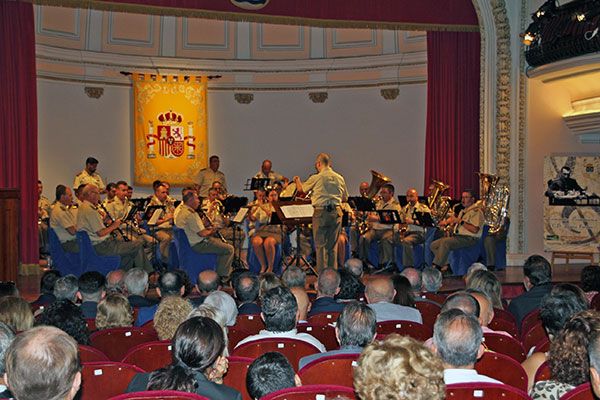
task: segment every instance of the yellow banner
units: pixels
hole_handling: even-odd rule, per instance
[[[134,181],[135,185],[151,185],[154,180],[164,180],[173,185],[181,186],[193,183],[201,169],[207,167],[207,77],[168,76],[144,74],[133,74],[134,100]]]

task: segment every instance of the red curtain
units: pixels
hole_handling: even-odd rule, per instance
[[[450,185],[449,194],[458,199],[462,190],[469,188],[479,192],[479,180],[476,174],[479,170],[479,107],[480,67],[480,33],[446,32],[428,32],[427,40],[428,60],[428,78],[425,167],[425,189],[429,186],[432,179],[438,180]]]
[[[24,263],[37,263],[39,258],[38,249],[37,208],[37,178],[38,174],[37,149],[37,116],[34,19],[32,4],[9,0],[0,2],[0,86],[0,188],[19,188],[21,193],[21,208],[19,234],[20,260]]]

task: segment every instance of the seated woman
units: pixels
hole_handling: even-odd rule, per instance
[[[34,319],[30,304],[20,297],[12,296],[8,296],[0,298],[0,322],[3,322],[12,328],[16,332],[22,332],[27,330],[33,326]]]
[[[283,231],[281,225],[269,225],[270,217],[275,211],[272,203],[278,201],[278,194],[276,190],[270,190],[268,193],[267,202],[263,203],[257,202],[252,208],[248,217],[251,222],[258,223],[250,240],[252,246],[261,266],[260,273],[267,272],[273,272],[276,250],[276,246],[281,244]],[[260,189],[257,193],[257,200],[259,195]]]
[[[120,294],[110,294],[98,303],[97,314],[95,323],[98,330],[123,327],[129,327],[133,326],[134,319],[133,316],[133,310],[127,298]]]
[[[172,365],[150,373],[139,373],[131,380],[126,392],[132,392],[148,390],[176,390],[192,392],[213,400],[242,400],[241,393],[221,383],[228,368],[228,361],[223,355],[225,344],[222,328],[213,320],[206,317],[193,317],[182,323],[178,328],[172,341]]]

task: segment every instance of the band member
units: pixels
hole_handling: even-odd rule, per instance
[[[128,197],[129,185],[124,181],[119,181],[116,183],[117,187],[116,196],[110,204],[106,208],[112,219],[117,219],[124,220],[127,216],[133,206]],[[153,241],[152,237],[148,235],[144,229],[138,226],[141,219],[137,213],[134,217],[135,221],[130,221],[126,224],[122,224],[121,229],[126,230],[129,235],[132,238],[136,240],[142,240],[145,246],[149,248]]]
[[[273,184],[276,182],[283,182],[286,178],[282,175],[272,170],[272,162],[267,159],[262,162],[261,170],[257,172],[254,176],[254,178],[270,179],[269,184]]]
[[[77,253],[79,250],[76,238],[76,215],[72,206],[73,199],[71,189],[63,185],[58,185],[56,188],[56,201],[51,208],[49,225],[55,232],[60,242],[63,249],[67,252]]]
[[[199,197],[207,197],[208,191],[212,186],[213,182],[217,181],[221,182],[226,192],[227,188],[224,172],[219,171],[220,161],[218,156],[214,155],[209,158],[209,167],[201,170],[198,177],[198,183],[200,187],[199,192]]]
[[[175,209],[174,202],[169,199],[167,188],[162,182],[155,187],[154,194],[149,202],[149,206],[163,206],[165,209],[156,211],[156,212],[160,212],[160,216],[156,223],[156,227],[154,231],[154,235],[159,242],[160,250],[163,257],[163,261],[168,261],[169,247],[173,237],[172,227]]]
[[[217,264],[216,271],[223,281],[227,279],[230,271],[231,265],[233,259],[234,249],[231,245],[223,242],[213,236],[218,230],[214,227],[206,228],[199,215],[196,210],[200,204],[199,197],[195,191],[187,191],[183,197],[183,206],[175,216],[175,225],[184,230],[191,246],[194,251],[198,253],[212,253],[217,255]]]
[[[321,153],[316,158],[315,167],[318,173],[309,177],[307,181],[303,183],[296,175],[294,181],[298,190],[305,193],[312,192],[311,200],[314,210],[312,221],[313,235],[316,248],[317,268],[318,272],[327,267],[335,268],[337,261],[337,242],[342,223],[342,217],[341,202],[347,200],[348,195],[346,185],[343,177],[332,170],[329,154]]]
[[[111,182],[107,184],[106,189],[107,198],[103,201],[103,205],[106,207],[107,206],[114,201],[114,199],[116,195],[117,188],[116,183],[112,182]]]
[[[430,209],[424,204],[419,202],[417,190],[411,187],[406,193],[407,205],[402,208],[401,218],[406,227],[406,232],[403,236],[399,236],[398,239],[403,248],[403,260],[402,260],[404,267],[414,267],[414,257],[413,246],[424,242],[425,238],[425,228],[420,225],[416,215],[417,212],[422,213],[430,213]]]
[[[202,209],[206,215],[219,231],[221,235],[228,243],[232,244],[236,247],[241,246],[245,238],[245,233],[241,230],[236,230],[235,235],[234,236],[234,229],[229,219],[224,213],[225,211],[223,201],[219,193],[219,188],[221,188],[220,182],[215,182],[216,187],[210,189],[207,198],[203,199],[202,204]],[[235,243],[233,243],[234,237],[235,236]]]
[[[221,182],[217,181],[213,182],[211,187],[209,191],[214,189],[216,192],[216,196],[218,200],[222,202],[223,201],[228,197],[228,194]]]
[[[119,228],[122,222],[119,218],[115,220],[106,227],[103,221],[107,217],[102,215],[99,210],[98,205],[100,198],[100,193],[99,188],[92,184],[88,184],[83,188],[82,193],[83,202],[79,208],[77,215],[77,222],[76,226],[81,230],[86,231],[95,250],[100,255],[121,255],[121,267],[124,269],[129,269],[133,267],[140,267],[149,272],[154,271],[144,253],[141,241],[134,241],[126,242],[118,240],[111,234]]]
[[[510,220],[508,216],[504,218],[503,223],[501,227],[497,232],[493,233],[489,233],[483,240],[484,247],[486,254],[486,264],[488,270],[493,271],[496,269],[496,247],[499,242],[506,241],[509,225],[510,227]]]
[[[39,242],[40,254],[49,254],[48,227],[48,221],[51,205],[48,199],[42,194],[43,190],[43,186],[42,182],[38,179],[38,222]]]
[[[375,240],[378,244],[380,257],[379,258],[379,267],[388,267],[395,263],[393,251],[394,231],[395,226],[392,224],[385,224],[381,223],[379,215],[375,212],[370,212],[367,217],[367,221],[371,224],[371,228],[362,236],[360,257],[364,262],[368,261],[368,255],[371,242]],[[379,192],[380,198],[376,203],[376,210],[395,210],[401,213],[400,205],[394,197],[394,193],[395,189],[393,185],[388,183],[383,185]]]
[[[249,212],[248,219],[255,224],[255,230],[250,240],[261,267],[260,273],[267,272],[273,272],[276,250],[276,246],[282,243],[282,225],[269,225],[272,213],[276,212],[272,204],[279,199],[277,191],[273,189],[269,191],[266,202],[255,203]]]
[[[93,184],[98,187],[101,193],[105,193],[105,185],[103,181],[101,176],[97,172],[98,160],[93,157],[88,157],[86,160],[86,165],[82,172],[77,175],[74,180],[73,186],[74,190],[83,184]]]
[[[359,190],[360,196],[365,197],[369,196],[368,195],[369,188],[370,186],[368,182],[364,181],[362,182],[361,182],[359,186]]]
[[[337,251],[338,267],[343,267],[346,259],[346,248],[348,241],[348,235],[343,225],[338,238],[337,245]],[[343,202],[341,206],[342,212],[348,214],[348,221],[352,228],[353,211],[348,202]]]
[[[360,247],[360,234],[358,231],[358,227],[356,224],[352,224],[350,231],[350,243],[351,251],[354,257],[359,258]],[[368,182],[362,181],[359,186],[359,193],[361,197],[368,197],[369,186],[370,186]],[[354,222],[363,221],[363,211],[353,210],[351,215]]]
[[[453,226],[454,235],[449,237],[443,237],[432,242],[431,249],[435,257],[433,261],[434,266],[443,272],[447,272],[449,267],[447,261],[449,252],[452,250],[471,246],[476,244],[482,233],[482,227],[484,223],[484,217],[481,207],[475,203],[475,196],[472,190],[467,189],[462,192],[461,198],[461,202],[464,207],[457,216],[451,215],[439,223],[440,227]]]

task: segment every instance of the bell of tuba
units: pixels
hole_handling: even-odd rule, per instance
[[[371,170],[372,180],[367,193],[366,197],[370,199],[374,198],[384,184],[391,183],[391,179],[384,175],[376,171]]]
[[[510,197],[510,189],[505,185],[501,185],[498,183],[500,178],[496,175],[483,173],[478,173],[480,180],[482,199],[481,205],[483,210],[485,222],[489,227],[489,233],[494,234],[501,230],[508,212],[508,205]]]
[[[432,218],[437,225],[444,219],[445,219],[450,209],[450,196],[445,196],[444,192],[450,188],[450,186],[440,181],[433,180],[431,185],[432,189],[427,199],[428,205],[431,211]]]

